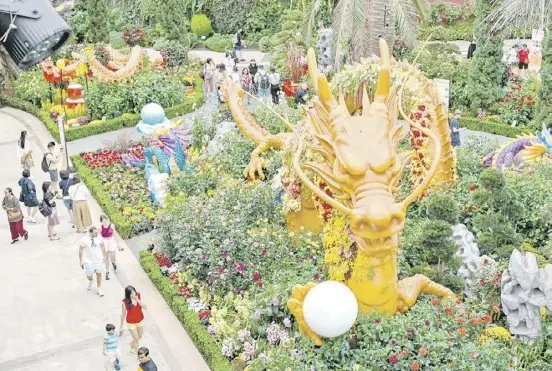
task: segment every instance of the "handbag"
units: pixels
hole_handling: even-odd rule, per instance
[[[7,210],[8,218],[11,219],[18,219],[22,218],[22,214],[20,210],[13,211]]]

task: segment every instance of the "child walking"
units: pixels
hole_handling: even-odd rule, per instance
[[[112,324],[107,324],[106,327],[107,334],[104,336],[103,349],[103,354],[107,356],[109,360],[109,362],[113,364],[115,370],[121,370],[120,363],[121,354],[118,342],[119,342],[120,333],[115,333],[115,326]]]

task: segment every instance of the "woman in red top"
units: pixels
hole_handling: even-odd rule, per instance
[[[141,308],[147,309],[146,305],[141,300],[141,295],[137,292],[133,286],[130,285],[125,288],[125,297],[122,301],[122,309],[120,329],[120,336],[124,331],[123,326],[123,322],[126,318],[126,323],[133,340],[130,344],[131,352],[135,353],[139,346],[139,341],[143,335],[143,323],[144,315]]]
[[[526,44],[524,44],[521,50],[518,51],[518,58],[519,60],[518,67],[520,71],[520,76],[528,69],[529,61],[529,49],[528,49]]]

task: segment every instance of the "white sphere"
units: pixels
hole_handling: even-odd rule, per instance
[[[306,323],[315,333],[323,337],[328,338],[338,337],[349,331],[356,319],[358,314],[358,306],[356,298],[353,293],[347,286],[342,283],[334,281],[326,281],[317,285],[309,291],[305,298],[303,305],[303,312]]]

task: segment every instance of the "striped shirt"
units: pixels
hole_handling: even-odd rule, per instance
[[[118,341],[119,339],[119,334],[115,333],[113,334],[107,334],[104,338],[104,344],[106,344],[106,347],[107,351],[114,351],[118,349],[119,347]]]

